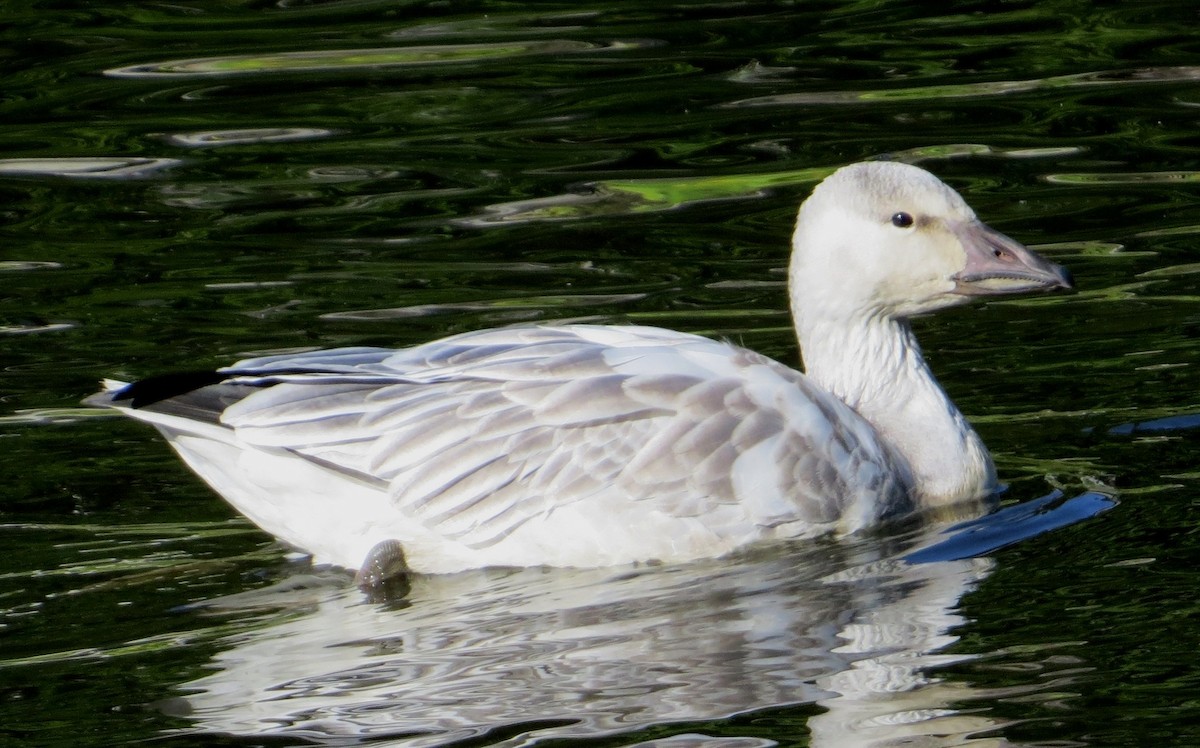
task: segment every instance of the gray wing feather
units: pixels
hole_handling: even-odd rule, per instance
[[[432,529],[476,548],[495,543],[534,517],[602,495],[606,501],[650,502],[655,510],[675,517],[703,517],[710,523],[834,522],[861,483],[884,494],[902,492],[892,456],[860,417],[790,369],[751,352],[696,337],[632,327],[625,334],[579,326],[560,328],[520,328],[469,334],[399,352],[359,349],[250,360],[230,368],[289,371],[306,369],[378,375],[380,381],[322,384],[319,375],[295,377],[244,398],[227,409],[222,420],[250,443],[285,448],[387,484],[398,506]]]

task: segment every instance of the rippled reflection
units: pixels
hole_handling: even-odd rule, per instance
[[[495,312],[503,314],[530,312],[539,317],[544,315],[547,308],[557,309],[628,303],[645,298],[646,294],[596,294],[562,295],[551,297],[522,297],[515,299],[503,299],[435,304],[427,304],[385,309],[359,310],[329,313],[322,315],[322,319],[369,321],[431,316],[441,314],[469,312]]]
[[[26,324],[0,324],[0,335],[33,334],[33,333],[56,332],[69,330],[77,326],[75,323],[63,322],[38,324],[36,323]]]
[[[113,179],[141,177],[183,163],[177,159],[163,158],[114,158],[100,157],[66,158],[44,158],[0,159],[0,175],[49,176],[79,178],[109,178]]]
[[[256,128],[225,130],[214,130],[174,134],[167,136],[167,140],[176,145],[195,147],[211,147],[260,143],[274,143],[316,139],[334,134],[333,130],[322,128],[297,128]]]
[[[455,224],[479,228],[500,224],[574,220],[601,216],[665,211],[705,202],[744,199],[765,195],[770,189],[816,183],[832,172],[834,167],[821,166],[794,170],[714,176],[629,179],[611,179],[588,183],[569,193],[485,206],[481,214],[454,219]],[[970,156],[990,156],[1019,159],[1069,156],[1081,152],[1078,147],[1003,149],[972,143],[949,143],[940,145],[913,148],[881,155],[880,158],[917,164],[936,160]]]
[[[1117,172],[1089,173],[1060,173],[1044,175],[1044,179],[1053,184],[1070,184],[1077,185],[1100,184],[1186,183],[1200,181],[1200,171],[1181,171],[1163,172],[1131,172],[1127,173]]]
[[[5,261],[0,261],[0,272],[9,271],[25,271],[34,270],[57,269],[62,267],[61,263],[50,261],[35,261],[7,260]]]
[[[968,687],[941,687],[926,669],[961,658],[937,653],[954,641],[954,603],[984,575],[991,564],[979,560],[912,565],[888,559],[885,548],[864,544],[848,549],[831,546],[758,560],[627,572],[521,570],[419,580],[405,608],[393,609],[362,604],[357,592],[316,590],[304,611],[254,633],[232,639],[211,664],[216,672],[182,685],[183,696],[163,708],[186,714],[201,732],[317,739],[391,739],[388,745],[439,746],[505,732],[518,736],[492,745],[520,744],[531,738],[604,736],[667,722],[696,722],[785,705],[818,704],[828,711],[808,721],[815,746],[867,746],[892,737],[897,723],[913,734],[963,733],[994,725],[951,707],[972,697]],[[267,594],[217,604],[255,606],[272,604]]]
[[[773,95],[737,100],[721,106],[729,108],[760,106],[833,105],[842,104],[908,101],[1003,95],[1051,89],[1065,89],[1088,86],[1155,83],[1197,80],[1200,76],[1200,67],[1181,66],[1112,71],[1103,71],[1024,80],[990,81],[956,84],[940,84],[882,89],[805,92]]]
[[[931,528],[902,539],[807,543],[753,552],[739,559],[633,570],[495,570],[416,579],[408,598],[390,606],[364,605],[357,591],[325,586],[305,590],[293,579],[277,588],[219,599],[204,606],[219,610],[283,607],[287,612],[270,625],[229,638],[212,663],[213,673],[180,686],[185,695],[162,703],[162,709],[188,716],[198,732],[315,739],[391,739],[390,746],[441,746],[487,736],[500,746],[553,737],[601,737],[664,724],[702,722],[755,711],[816,704],[824,710],[805,721],[815,747],[894,746],[897,740],[937,736],[953,746],[979,730],[1003,727],[1003,721],[971,713],[970,701],[992,696],[937,677],[937,668],[973,657],[944,652],[955,641],[956,605],[993,566],[974,555],[1093,516],[1114,506],[1111,498],[1095,492],[1067,498],[1055,493],[937,532]],[[1011,689],[1011,695],[1039,690],[1033,685]]]
[[[599,45],[568,40],[515,42],[334,50],[318,50],[270,54],[210,57],[166,61],[109,69],[103,72],[110,77],[195,76],[238,75],[281,72],[345,70],[368,67],[397,67],[450,64],[537,54],[560,54],[603,49]]]

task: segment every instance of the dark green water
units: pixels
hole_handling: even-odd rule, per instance
[[[117,4],[5,3],[0,19],[0,544],[0,744],[52,746],[112,745],[152,739],[168,745],[564,745],[753,748],[778,745],[1200,745],[1196,599],[1200,316],[1200,12],[1179,2],[458,3],[337,2]],[[104,375],[125,378],[220,364],[252,352],[357,344],[401,346],[476,327],[540,320],[635,321],[731,338],[794,365],[782,276],[794,207],[828,169],[885,153],[922,164],[955,185],[988,222],[1072,268],[1080,290],[1072,296],[1003,301],[920,321],[920,336],[937,373],[994,452],[1011,501],[1096,489],[1120,498],[1115,510],[974,560],[903,567],[873,563],[909,541],[873,538],[722,564],[640,572],[488,572],[421,581],[403,606],[369,605],[340,574],[311,574],[189,475],[150,430],[76,407]]]

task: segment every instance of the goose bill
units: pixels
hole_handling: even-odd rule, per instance
[[[966,266],[951,278],[955,281],[954,293],[965,295],[997,295],[1073,288],[1073,281],[1067,269],[1049,261],[1021,244],[978,221],[974,221],[956,230],[966,255]]]

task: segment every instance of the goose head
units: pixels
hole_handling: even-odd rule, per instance
[[[801,327],[812,316],[882,318],[900,319],[964,303],[974,297],[1072,288],[1068,272],[980,221],[959,194],[925,170],[906,164],[891,162],[865,162],[841,168],[824,180],[801,206],[795,231],[790,272],[793,310]]]
[[[912,475],[912,494],[921,505],[929,507],[987,495],[995,486],[995,469],[985,446],[933,377],[907,322],[908,317],[964,303],[974,297],[1072,287],[1068,272],[982,223],[959,195],[928,172],[914,166],[889,162],[869,162],[843,167],[821,182],[801,207],[795,231],[789,277],[792,310],[808,377],[855,409],[902,458]]]

